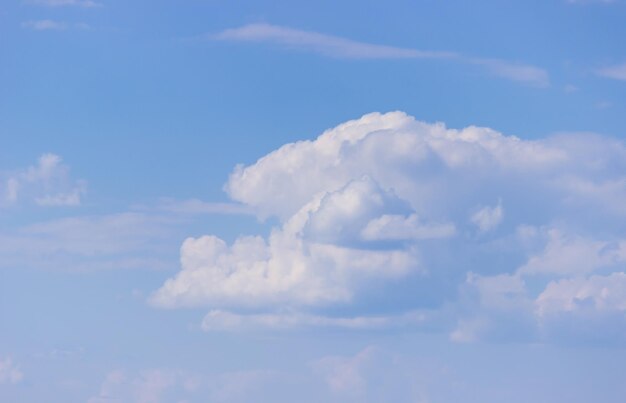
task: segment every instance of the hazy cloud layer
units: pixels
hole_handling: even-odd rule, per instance
[[[23,374],[21,370],[14,364],[11,358],[0,359],[0,385],[7,383],[10,384],[15,384],[19,382],[23,379]]]
[[[164,402],[196,402],[205,401],[219,403],[261,401],[284,402],[376,402],[383,398],[399,402],[426,401],[426,381],[419,377],[419,370],[414,364],[398,355],[374,346],[368,346],[351,355],[331,355],[320,357],[299,365],[289,372],[267,369],[256,369],[210,373],[202,373],[160,368],[146,369],[137,371],[114,370],[105,375],[98,392],[88,399],[87,403],[121,402],[153,403]]]

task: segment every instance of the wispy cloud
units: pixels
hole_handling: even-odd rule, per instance
[[[174,263],[167,253],[167,246],[173,236],[177,223],[175,218],[137,213],[127,212],[97,216],[79,216],[40,222],[18,228],[0,231],[0,268],[14,267],[72,271],[77,272],[116,269],[165,269]]]
[[[266,43],[282,46],[287,48],[316,53],[330,57],[346,59],[435,59],[450,60],[460,63],[480,66],[492,74],[507,79],[537,86],[547,86],[549,82],[548,73],[544,70],[534,66],[518,63],[512,63],[501,59],[468,57],[455,52],[448,51],[426,50],[390,46],[361,42],[341,37],[310,31],[306,31],[263,23],[257,23],[235,28],[227,29],[219,33],[206,36],[211,40]]]
[[[102,7],[102,4],[91,0],[25,0],[24,3],[27,4],[38,5],[50,7],[70,7],[93,8]]]
[[[255,213],[253,209],[246,205],[235,203],[208,202],[197,199],[180,200],[172,199],[162,199],[156,208],[158,210],[172,213],[192,215],[207,214],[217,214],[254,215]]]
[[[623,64],[612,66],[597,70],[596,73],[601,76],[608,78],[619,80],[626,81],[626,63]]]
[[[469,63],[481,66],[488,70],[492,74],[497,76],[515,81],[524,83],[535,86],[544,87],[549,85],[549,75],[545,70],[535,66],[525,64],[509,62],[504,60],[496,59],[470,58],[463,58],[463,60]]]
[[[33,29],[31,30],[42,31],[51,30],[55,31],[66,30],[69,26],[64,22],[56,21],[47,19],[43,20],[34,20],[24,22],[21,24],[22,28]]]
[[[23,22],[21,25],[22,28],[29,29],[37,31],[63,31],[71,29],[82,30],[86,30],[91,28],[88,24],[84,23],[76,23],[70,24],[62,21],[58,21],[46,19],[44,20],[34,20]]]
[[[566,0],[566,3],[571,4],[610,4],[615,3],[618,1],[614,0]]]
[[[288,329],[306,327],[339,328],[359,330],[388,328],[393,327],[414,327],[424,323],[426,319],[426,313],[415,311],[398,315],[380,316],[332,317],[327,316],[306,314],[296,312],[286,313],[253,314],[245,315],[219,310],[211,310],[204,318],[201,325],[203,330],[208,332],[215,331],[242,331],[259,328],[276,329]]]
[[[449,52],[426,51],[366,43],[330,35],[261,23],[245,25],[239,28],[228,29],[210,37],[215,39],[254,42],[267,42],[318,53],[332,57],[362,59],[434,58],[447,58],[456,57],[456,54]]]

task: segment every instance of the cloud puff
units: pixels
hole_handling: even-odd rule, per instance
[[[589,134],[565,134],[538,140],[525,140],[476,126],[458,130],[418,121],[400,111],[385,114],[373,113],[326,131],[317,138],[284,145],[248,166],[236,166],[225,187],[231,198],[257,212],[260,217],[275,217],[279,222],[267,237],[242,236],[229,245],[214,235],[187,239],[181,249],[182,270],[155,292],[150,301],[163,307],[206,306],[213,310],[204,320],[205,330],[254,327],[334,326],[372,328],[382,324],[395,327],[403,315],[423,309],[439,309],[441,318],[434,320],[442,330],[450,323],[458,323],[450,332],[459,340],[472,340],[496,329],[511,316],[532,334],[541,319],[534,306],[551,281],[622,271],[626,262],[625,211],[621,206],[626,194],[626,148],[618,140]],[[329,313],[329,308],[352,309],[352,318]],[[432,326],[432,316],[421,324]]]
[[[0,359],[0,385],[6,383],[15,384],[19,382],[23,379],[23,374],[21,370],[16,366],[10,358],[6,358],[4,359]]]
[[[255,23],[236,28],[227,29],[217,34],[207,36],[212,40],[264,43],[276,44],[287,48],[312,52],[335,58],[356,59],[437,59],[453,61],[462,64],[479,66],[496,76],[540,87],[546,87],[549,83],[549,77],[547,72],[540,68],[525,64],[509,62],[501,59],[469,57],[453,52],[445,51],[430,51],[381,45],[356,41],[331,35],[263,23]]]
[[[616,272],[606,276],[595,275],[588,278],[579,277],[551,282],[536,300],[536,305],[539,315],[544,316],[566,312],[587,311],[618,312],[626,312],[626,273]]]
[[[480,232],[487,232],[492,230],[496,228],[501,222],[504,216],[504,212],[500,201],[496,206],[492,207],[486,206],[482,208],[475,213],[471,217],[471,222],[475,224]]]
[[[18,171],[6,173],[0,177],[0,187],[4,181],[4,186],[0,188],[0,207],[14,205],[22,201],[33,203],[40,206],[80,206],[82,196],[86,190],[86,182],[81,180],[71,180],[69,173],[69,167],[63,163],[61,157],[52,153],[42,154],[38,160],[37,164]]]

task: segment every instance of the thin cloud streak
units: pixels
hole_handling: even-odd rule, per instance
[[[68,27],[66,23],[52,20],[45,19],[47,20],[26,21],[21,24],[22,28],[32,29],[38,31],[47,31],[45,30],[59,31],[66,30]]]
[[[448,59],[458,57],[454,52],[434,52],[365,43],[330,35],[261,23],[248,25],[238,28],[228,29],[209,37],[219,40],[225,40],[251,42],[268,42],[322,54],[330,57],[357,59],[391,59],[414,58]]]
[[[513,63],[498,59],[468,58],[464,58],[463,61],[480,66],[484,68],[494,75],[504,78],[538,87],[547,87],[549,84],[549,74],[544,70],[535,66],[517,63]]]
[[[34,20],[23,22],[20,26],[25,29],[29,29],[37,31],[63,31],[71,29],[82,30],[87,30],[91,29],[91,26],[85,23],[81,23],[69,24],[65,22],[61,21],[56,21],[47,19],[45,20]]]
[[[468,57],[455,52],[445,51],[429,51],[367,43],[311,31],[306,31],[263,23],[257,23],[235,28],[227,29],[219,33],[206,36],[210,40],[243,42],[266,43],[278,45],[288,48],[315,53],[330,57],[345,59],[427,59],[450,60],[460,63],[479,66],[486,70],[493,75],[538,87],[545,87],[549,85],[549,77],[546,71],[535,66],[518,63],[512,63],[501,59]]]
[[[597,74],[603,77],[608,78],[624,81],[626,81],[626,63],[622,63],[624,64],[607,67],[596,71],[596,75]]]
[[[162,199],[156,208],[156,210],[179,214],[197,215],[200,214],[218,214],[241,215],[255,215],[255,211],[251,208],[249,206],[237,203],[208,202],[197,199],[180,200],[170,199]]]
[[[91,8],[95,8],[102,7],[103,5],[94,1],[90,0],[27,0],[23,2],[26,4],[43,6],[50,7],[72,7]]]

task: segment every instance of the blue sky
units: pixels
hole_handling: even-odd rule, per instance
[[[0,5],[0,389],[0,400],[10,402],[381,402],[621,402],[626,392],[626,147],[624,140],[626,104],[625,2],[618,0],[310,2],[212,1],[21,0]]]

